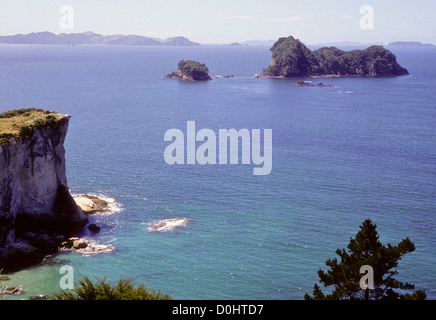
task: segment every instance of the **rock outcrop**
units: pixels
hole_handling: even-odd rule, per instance
[[[294,84],[294,86],[307,87],[335,87],[332,85],[326,85],[322,83],[323,82],[317,84],[313,84],[309,82],[300,80]]]
[[[324,47],[313,51],[304,45],[301,41],[290,36],[286,38],[281,38],[274,44],[270,50],[272,51],[271,65],[262,72],[258,77],[286,78],[299,77],[322,77],[339,76],[343,77],[354,76],[398,76],[410,74],[407,70],[399,65],[394,54],[381,46],[374,45],[362,50],[343,51],[334,47]]]
[[[86,195],[78,195],[74,196],[74,200],[77,204],[82,210],[85,214],[92,214],[98,212],[108,212],[111,210],[107,201],[101,199],[96,196],[90,195],[84,194]]]
[[[51,126],[40,128],[36,128],[32,134],[22,137],[13,135],[6,144],[0,145],[0,267],[9,270],[15,270],[38,262],[51,249],[47,249],[47,243],[53,242],[50,247],[56,247],[63,235],[82,227],[87,221],[87,217],[71,196],[69,192],[66,175],[64,143],[68,128],[70,116],[66,115],[61,117]],[[39,248],[37,243],[29,243],[29,239],[36,238],[28,235],[39,235],[39,244],[44,243],[45,248]],[[47,235],[54,232],[54,236],[40,237],[41,233]],[[26,261],[26,255],[30,260]]]
[[[186,60],[181,60],[178,64],[178,70],[174,71],[164,77],[186,81],[205,81],[212,80],[208,73],[209,71],[207,67],[204,63],[200,63],[196,61],[190,60],[184,61]]]
[[[95,254],[114,251],[112,250],[116,249],[110,245],[100,244],[93,241],[76,237],[71,237],[62,243],[60,249],[64,251],[74,251],[78,253],[89,255],[91,254]]]

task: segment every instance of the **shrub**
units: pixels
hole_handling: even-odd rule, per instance
[[[44,112],[44,110],[43,109],[31,108],[24,108],[22,109],[18,109],[0,113],[0,118],[12,118],[16,116],[20,116],[26,114],[25,116],[27,116],[31,114],[33,112]]]
[[[54,300],[171,300],[171,296],[167,294],[162,294],[160,291],[156,292],[154,290],[147,288],[142,284],[137,286],[133,283],[131,278],[127,279],[120,279],[116,285],[112,285],[105,280],[107,279],[98,279],[94,284],[88,277],[84,277],[79,282],[75,289],[71,290],[63,290],[57,293],[54,293],[50,298]]]
[[[10,138],[14,136],[14,134],[10,133],[4,133],[0,134],[0,145],[4,145],[5,143],[9,141]]]
[[[23,138],[26,137],[33,135],[34,131],[35,133],[36,127],[32,124],[25,124],[19,126],[19,137]]]

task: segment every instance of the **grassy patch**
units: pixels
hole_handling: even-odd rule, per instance
[[[59,120],[65,116],[58,113],[36,108],[26,108],[24,109],[18,109],[0,113],[0,145],[4,145],[11,137],[19,138],[23,138],[31,135],[38,129],[49,127],[53,128]]]

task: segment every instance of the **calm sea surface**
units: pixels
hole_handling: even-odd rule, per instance
[[[39,266],[13,274],[5,285],[22,285],[27,293],[14,299],[59,291],[60,266],[67,264],[73,266],[75,279],[105,277],[112,282],[124,277],[171,294],[176,299],[302,299],[318,280],[317,270],[325,267],[325,261],[336,256],[335,249],[346,247],[364,219],[370,218],[377,224],[381,242],[395,244],[409,236],[416,246],[416,251],[400,260],[398,278],[426,291],[429,299],[436,299],[436,250],[435,241],[436,219],[436,49],[395,49],[399,63],[410,71],[411,76],[373,79],[357,78],[315,79],[335,88],[294,87],[296,80],[256,79],[251,77],[269,65],[271,54],[268,47],[203,46],[199,47],[55,46],[0,45],[0,112],[22,107],[38,107],[72,115],[65,145],[69,186],[73,194],[91,193],[113,200],[114,213],[91,215],[90,220],[103,228],[93,240],[115,246],[116,250],[110,253],[88,256],[72,253],[57,254]],[[194,120],[198,129],[273,129],[273,158],[271,175],[253,176],[254,165],[189,165],[169,166],[164,162],[165,132],[174,127],[186,132],[186,121]],[[234,74],[235,78],[196,83],[186,83],[161,77],[177,68],[178,60],[191,59],[207,63],[211,76]],[[187,217],[190,222],[184,227],[160,234],[146,229],[160,219]]]

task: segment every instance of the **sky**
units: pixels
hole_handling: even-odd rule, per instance
[[[12,0],[0,0],[0,35],[24,34],[33,32],[48,31],[55,33],[76,33],[90,31],[106,35],[111,34],[134,34],[165,39],[176,36],[183,36],[200,43],[221,43],[242,42],[248,40],[276,40],[280,37],[291,35],[309,44],[349,41],[368,43],[386,43],[394,41],[417,41],[436,44],[436,0],[395,0],[267,0]],[[67,5],[68,11],[60,10]],[[372,12],[365,10],[369,6]]]

